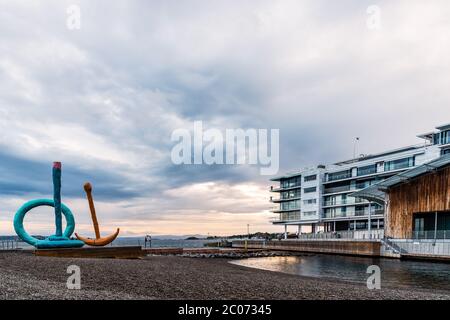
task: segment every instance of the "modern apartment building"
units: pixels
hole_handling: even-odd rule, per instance
[[[284,226],[286,235],[287,226],[298,226],[298,233],[310,233],[355,230],[380,230],[384,228],[384,209],[380,204],[356,197],[352,197],[351,194],[392,176],[430,161],[450,152],[450,124],[437,127],[435,131],[417,136],[425,141],[419,145],[405,147],[376,154],[363,156],[329,165],[319,165],[271,179],[271,181],[279,182],[279,186],[271,186],[271,192],[275,194],[271,198],[271,202],[277,206],[271,211],[278,215],[271,223]]]

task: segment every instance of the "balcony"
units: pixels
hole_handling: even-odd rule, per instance
[[[362,240],[369,239],[384,239],[384,229],[373,229],[369,232],[368,230],[358,230],[342,231],[322,233],[312,233],[302,234],[298,236],[298,239],[307,240],[311,240],[316,239],[320,240],[327,239],[358,239]]]
[[[341,218],[347,218],[364,217],[368,217],[370,211],[366,210],[354,210],[356,211],[340,212],[332,212],[324,213],[323,216],[324,219]],[[375,210],[372,210],[371,216],[382,215],[384,214],[384,209],[379,209]]]
[[[277,187],[271,186],[270,188],[270,192],[275,192],[288,191],[288,190],[301,188],[301,184],[294,184],[292,185],[279,186]]]
[[[274,213],[286,213],[294,211],[299,211],[300,209],[300,207],[294,206],[286,208],[282,208],[279,206],[274,206],[270,211]]]
[[[298,200],[302,199],[300,197],[286,198],[276,198],[270,197],[270,202],[275,203],[279,203],[289,201],[296,200]]]
[[[334,173],[329,173],[327,176],[326,182],[330,182],[335,181],[347,179],[352,177],[352,173],[351,170],[347,170],[349,171],[345,171]]]
[[[273,223],[282,223],[300,221],[301,219],[301,215],[300,211],[296,211],[294,212],[286,212],[280,213],[279,217],[275,218],[274,218],[270,221]]]
[[[363,204],[367,204],[370,202],[368,201],[363,199],[359,199],[352,198],[348,199],[345,199],[337,201],[338,200],[333,200],[325,201],[323,202],[323,206],[335,206],[348,205]]]
[[[377,173],[377,169],[376,165],[372,165],[374,166],[370,166],[359,168],[357,170],[357,175],[358,177],[361,176],[369,175]]]
[[[352,190],[349,184],[348,186],[333,187],[329,188],[325,188],[324,190],[324,194],[328,194],[337,193],[341,192],[352,191]]]

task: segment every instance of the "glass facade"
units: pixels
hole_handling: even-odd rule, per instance
[[[300,198],[301,194],[301,189],[295,189],[293,190],[281,192],[281,199],[284,200],[289,199]]]
[[[413,157],[407,157],[409,158],[397,159],[399,160],[388,161],[384,163],[384,171],[389,171],[413,167],[415,163],[415,158]]]
[[[434,144],[439,144],[443,145],[446,144],[450,144],[450,130],[446,130],[439,133],[434,134],[433,141]]]
[[[291,188],[301,186],[301,176],[297,177],[286,179],[281,180],[280,184],[281,188]]]
[[[346,217],[347,215],[347,207],[339,207],[335,208],[328,208],[324,209],[324,218],[329,218]]]
[[[373,174],[377,172],[376,165],[374,164],[375,165],[371,165],[357,168],[357,175],[359,176]]]
[[[377,180],[375,179],[370,180],[358,181],[356,184],[356,189],[363,189],[370,186],[371,185],[377,182]]]
[[[294,211],[292,212],[281,213],[280,216],[280,220],[283,221],[298,221],[302,218],[301,217],[300,211]]]
[[[352,177],[351,170],[344,170],[346,171],[342,171],[333,173],[328,173],[327,176],[327,181],[332,181],[344,179]]]
[[[415,213],[413,217],[413,232],[412,237],[418,239],[432,239],[435,237],[438,239],[446,239],[450,238],[450,212],[439,212],[437,215],[437,221],[434,213]]]
[[[300,200],[293,200],[295,201],[290,201],[284,202],[280,204],[280,209],[283,210],[293,210],[300,209]]]
[[[450,130],[446,130],[448,131],[442,131],[440,134],[440,144],[449,144],[450,142]]]

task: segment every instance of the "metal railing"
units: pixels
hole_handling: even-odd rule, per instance
[[[290,213],[284,213],[280,214],[279,221],[299,221],[301,218],[301,213],[299,212],[294,212]]]
[[[299,221],[301,218],[301,213],[299,212],[286,212],[284,213],[280,213],[279,216],[270,218],[269,217],[269,221],[272,223],[277,223],[295,221]]]
[[[450,241],[443,239],[432,240],[424,239],[389,239],[389,243],[394,245],[402,255],[416,255],[439,256],[450,256]]]
[[[352,191],[351,187],[349,186],[339,186],[341,187],[337,187],[325,188],[324,190],[324,194],[337,193],[339,192]]]
[[[287,190],[295,188],[301,188],[301,183],[297,184],[287,185],[274,186],[270,186],[270,191],[278,191]]]
[[[331,173],[327,175],[326,182],[336,181],[351,178],[352,176],[351,170],[347,172],[337,173]]]
[[[412,240],[413,239],[440,239],[450,239],[450,230],[435,230],[437,231],[431,230],[433,231],[413,231],[411,235]]]
[[[351,198],[353,199],[332,200],[325,201],[323,202],[323,206],[346,205],[353,204],[367,204],[370,202],[364,199],[357,199]]]
[[[384,229],[375,229],[370,231],[366,230],[352,230],[346,231],[328,232],[303,234],[299,234],[298,239],[310,240],[317,239],[354,239],[359,240],[382,239],[384,236]]]
[[[376,166],[375,166],[368,169],[364,169],[358,168],[357,173],[358,178],[359,176],[363,176],[377,173],[377,171]]]
[[[0,250],[14,250],[19,248],[19,242],[15,240],[0,240]]]
[[[273,198],[275,197],[270,197],[270,201],[274,203],[276,203],[285,201],[300,200],[301,198],[299,194],[298,196],[292,197],[290,198],[286,197],[282,198],[284,197]]]
[[[354,210],[356,211],[338,212],[333,212],[325,213],[323,214],[323,218],[343,218],[347,217],[348,218],[357,217],[368,216],[370,211],[366,210]],[[379,209],[377,210],[372,210],[371,215],[381,215],[385,214],[383,209]]]

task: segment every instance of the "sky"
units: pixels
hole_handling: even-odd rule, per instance
[[[82,183],[91,181],[102,233],[111,233],[119,226],[123,235],[194,234],[228,235],[246,233],[248,223],[251,231],[281,231],[281,227],[271,226],[270,177],[261,175],[258,166],[240,165],[175,165],[171,160],[171,133],[178,129],[192,130],[195,121],[202,121],[205,127],[221,130],[239,128],[280,129],[280,173],[320,163],[326,164],[352,157],[354,137],[361,137],[357,152],[367,154],[418,143],[417,134],[432,131],[435,126],[450,122],[450,18],[450,4],[447,0],[437,1],[292,0],[274,1],[185,0],[143,1],[0,1],[0,235],[14,234],[12,220],[16,210],[27,200],[52,197],[51,166],[53,161],[63,162],[63,202],[74,211],[78,233],[88,236],[94,234]],[[37,208],[27,215],[25,226],[30,233],[49,235],[54,229],[51,208]],[[73,4],[79,9],[79,18],[74,25]]]

